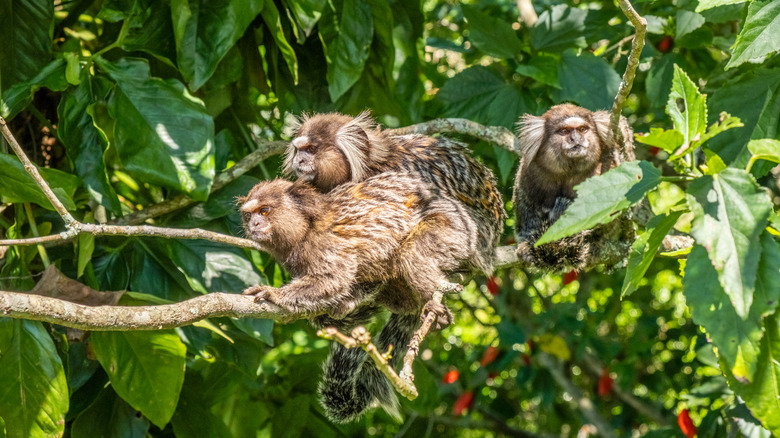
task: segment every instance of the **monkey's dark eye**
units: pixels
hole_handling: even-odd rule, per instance
[[[568,135],[570,131],[570,129],[568,128],[562,128],[557,131],[557,133],[560,135]]]
[[[588,131],[590,129],[586,126],[580,126],[578,129],[578,130],[580,133],[584,133]]]
[[[269,213],[270,209],[269,207],[264,207],[260,209],[260,214],[264,216],[265,216]]]
[[[309,144],[307,147],[307,151],[312,154],[316,153],[317,149],[318,149],[317,145],[313,144]]]

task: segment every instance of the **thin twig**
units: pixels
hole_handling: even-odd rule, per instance
[[[414,381],[413,366],[413,362],[419,353],[420,345],[424,339],[433,324],[436,320],[436,316],[434,312],[426,309],[421,327],[415,333],[410,343],[403,360],[403,366],[399,377],[405,382],[412,385]],[[437,303],[441,303],[443,299],[443,291],[436,291],[431,300]]]
[[[325,339],[336,341],[346,348],[353,348],[360,347],[364,349],[380,371],[386,376],[397,391],[409,400],[415,400],[418,396],[418,391],[412,382],[402,379],[393,369],[388,360],[390,351],[383,354],[378,349],[371,341],[370,335],[364,327],[359,326],[352,330],[351,336],[345,335],[333,327],[328,327],[318,331],[317,335]]]
[[[31,176],[42,190],[51,203],[55,210],[63,219],[67,227],[77,222],[56,196],[50,187],[45,181],[34,164],[28,158],[8,127],[4,118],[0,117],[0,130],[3,136],[17,155],[23,164],[25,169]]]
[[[636,12],[631,4],[628,0],[618,0],[619,6],[630,22],[634,25],[636,32],[632,41],[632,47],[628,57],[626,69],[617,94],[614,100],[610,122],[610,135],[613,144],[623,144],[622,138],[622,134],[619,127],[619,122],[624,104],[631,90],[639,62],[640,56],[645,43],[645,38],[647,25],[647,21]]]

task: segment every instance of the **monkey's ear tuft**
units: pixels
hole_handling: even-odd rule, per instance
[[[537,153],[544,139],[545,133],[545,118],[526,114],[521,119],[518,124],[518,134],[520,138],[520,146],[523,156],[525,162],[531,162]]]
[[[352,177],[352,181],[362,181],[366,176],[368,169],[367,165],[368,157],[368,151],[370,147],[370,139],[369,134],[375,130],[375,123],[371,117],[369,111],[364,111],[355,118],[343,125],[338,131],[336,135],[337,145],[347,160],[349,164]]]
[[[249,196],[238,196],[236,197],[235,198],[235,204],[236,206],[240,206],[242,205],[247,201],[248,197]]]
[[[609,128],[611,113],[604,110],[593,113],[593,119],[596,126],[597,132],[600,139],[605,144],[609,134]]]

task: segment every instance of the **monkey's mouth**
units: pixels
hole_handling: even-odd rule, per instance
[[[314,166],[307,166],[298,166],[295,170],[296,176],[300,179],[306,182],[311,182],[315,177],[315,171]]]
[[[251,236],[252,240],[259,241],[257,242],[265,241],[269,240],[272,232],[272,228],[270,224],[263,227],[252,227],[247,231]]]
[[[582,145],[578,144],[576,144],[566,149],[566,155],[570,157],[578,157],[585,156],[588,152],[587,148]]]

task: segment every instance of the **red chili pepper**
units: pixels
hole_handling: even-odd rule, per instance
[[[689,409],[682,409],[678,415],[678,423],[681,430],[686,436],[687,438],[691,438],[695,437],[697,432],[695,427],[689,415]]]
[[[446,384],[450,384],[453,383],[458,380],[459,376],[459,372],[456,370],[451,370],[445,374],[442,381]]]
[[[462,393],[456,401],[453,407],[453,415],[458,416],[462,415],[465,410],[470,409],[474,400],[474,396],[473,391],[469,390]]]
[[[604,397],[611,393],[614,381],[610,376],[609,369],[605,367],[598,381],[597,390],[599,396]]]
[[[487,348],[482,357],[480,363],[483,367],[493,362],[499,356],[500,350],[496,347],[491,346]]]

